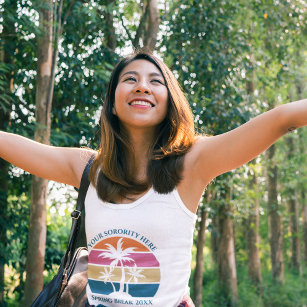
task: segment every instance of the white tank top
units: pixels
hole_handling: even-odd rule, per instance
[[[99,306],[142,306],[177,307],[183,297],[189,290],[188,283],[190,275],[191,253],[196,216],[183,203],[176,189],[168,194],[159,194],[152,188],[144,195],[133,203],[127,204],[114,204],[101,201],[98,197],[94,187],[90,184],[85,201],[85,208],[86,216],[85,220],[89,254],[87,296],[90,305]]]

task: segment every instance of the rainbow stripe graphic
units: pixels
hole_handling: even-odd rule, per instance
[[[100,241],[94,246],[89,255],[88,266],[88,275],[89,285],[92,293],[103,295],[108,295],[115,298],[120,292],[120,297],[153,297],[156,293],[159,287],[160,281],[160,265],[151,250],[141,243],[131,238],[116,236],[118,237],[110,237]]]

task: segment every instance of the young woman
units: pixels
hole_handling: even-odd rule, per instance
[[[137,53],[122,60],[113,71],[101,116],[101,146],[97,152],[76,148],[58,148],[37,143],[22,137],[4,132],[0,133],[0,156],[11,163],[37,176],[79,187],[81,176],[88,159],[94,153],[96,157],[91,168],[90,177],[91,182],[85,202],[86,228],[89,256],[87,296],[89,306],[158,306],[163,307],[194,306],[189,297],[188,281],[190,274],[191,251],[197,207],[203,191],[212,179],[253,159],[290,130],[307,125],[307,99],[280,106],[257,117],[236,129],[221,135],[209,137],[195,135],[192,113],[186,99],[173,75],[163,62],[152,55],[144,53]]]

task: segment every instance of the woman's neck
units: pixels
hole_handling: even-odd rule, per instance
[[[132,129],[134,130],[129,129],[126,133],[133,150],[134,155],[136,159],[149,156],[148,155],[148,151],[150,148],[154,140],[155,135],[155,131],[152,130],[154,129]]]
[[[132,131],[127,131],[128,136],[131,147],[131,159],[134,160],[134,168],[136,179],[142,181],[146,180],[146,175],[148,162],[148,158],[149,150],[151,146],[154,139],[154,134],[152,130],[148,131],[141,129],[135,129]]]

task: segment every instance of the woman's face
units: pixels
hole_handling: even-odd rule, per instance
[[[128,64],[119,75],[118,83],[115,92],[115,100],[113,112],[119,119],[122,125],[126,128],[146,128],[155,127],[163,121],[167,113],[168,107],[168,91],[163,76],[157,67],[147,60],[139,59]]]

